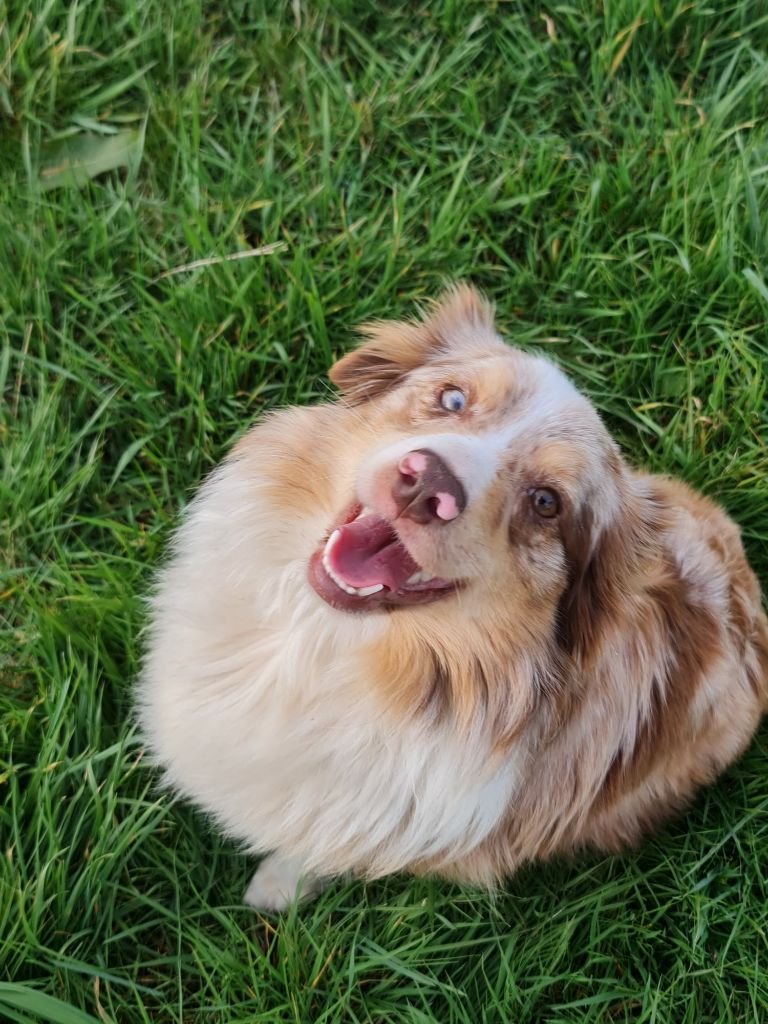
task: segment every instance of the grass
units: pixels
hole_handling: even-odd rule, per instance
[[[557,358],[598,406],[632,460],[679,475],[721,501],[741,524],[752,565],[768,584],[768,427],[766,314],[768,310],[768,14],[761,0],[502,2],[388,4],[366,0],[263,2],[11,0],[0,12],[0,389],[0,1018],[27,1021],[469,1024],[540,1022],[754,1022],[768,1020],[768,783],[765,728],[742,760],[683,817],[628,855],[532,867],[516,875],[495,900],[438,882],[396,877],[374,885],[338,884],[310,906],[279,919],[260,918],[239,904],[252,865],[192,810],[159,794],[130,726],[130,688],[140,657],[144,593],[182,504],[246,425],[270,406],[325,398],[324,372],[365,317],[407,313],[448,281],[469,277],[494,299],[507,337]],[[50,146],[69,134],[140,128],[142,163],[72,187],[41,189],[39,174]],[[162,276],[168,269],[283,241],[277,252]]]

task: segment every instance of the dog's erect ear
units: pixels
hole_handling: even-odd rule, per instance
[[[395,386],[412,371],[437,356],[465,346],[490,343],[501,344],[494,332],[492,309],[475,289],[467,285],[458,285],[446,292],[438,301],[427,317],[420,321],[375,321],[362,325],[361,332],[366,339],[361,346],[344,356],[331,368],[329,376],[347,401],[355,404],[375,397]]]

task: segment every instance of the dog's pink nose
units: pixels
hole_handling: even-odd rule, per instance
[[[466,507],[466,495],[462,484],[438,455],[427,449],[417,449],[400,458],[397,468],[397,475],[391,492],[400,516],[410,519],[420,524],[426,524],[435,521],[449,521],[455,519]]]

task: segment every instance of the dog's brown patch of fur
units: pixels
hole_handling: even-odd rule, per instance
[[[667,761],[689,745],[697,730],[691,719],[690,707],[704,676],[718,657],[721,644],[720,626],[708,609],[696,603],[689,584],[683,579],[670,557],[665,556],[656,577],[647,588],[642,608],[632,624],[638,633],[635,643],[640,648],[660,644],[669,652],[669,662],[655,672],[650,684],[648,706],[638,728],[634,742],[629,748],[620,747],[606,776],[597,803],[610,803],[634,788],[661,763]]]

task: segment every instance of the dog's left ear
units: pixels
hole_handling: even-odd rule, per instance
[[[479,293],[469,285],[463,284],[452,288],[440,298],[429,315],[421,321],[374,321],[363,325],[360,330],[366,340],[361,346],[341,358],[331,369],[329,375],[347,401],[356,404],[376,397],[400,383],[410,372],[439,355],[460,347],[480,343],[502,344],[494,332],[492,309]]]

